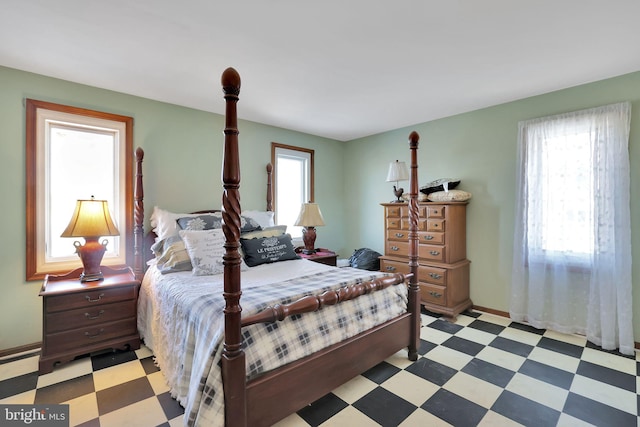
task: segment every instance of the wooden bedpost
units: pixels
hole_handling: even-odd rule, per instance
[[[410,189],[409,212],[409,231],[408,235],[409,245],[409,267],[412,274],[409,282],[408,291],[408,299],[409,311],[413,313],[410,335],[410,344],[408,348],[408,358],[413,361],[417,360],[420,337],[420,298],[418,280],[418,220],[419,216],[418,209],[418,169],[417,154],[419,134],[414,131],[409,135],[410,157]]]
[[[142,164],[144,156],[144,152],[142,148],[138,147],[135,152],[136,164],[136,176],[134,192],[134,226],[133,235],[134,241],[134,263],[133,267],[135,276],[137,280],[142,280],[145,270],[144,237],[143,220],[144,222],[144,196],[143,183]]]
[[[241,310],[240,301],[241,291],[240,274],[241,258],[239,253],[241,224],[240,219],[241,212],[239,191],[240,181],[237,118],[237,105],[240,89],[240,76],[234,68],[228,68],[223,72],[221,80],[226,106],[224,137],[224,154],[222,176],[223,183],[222,210],[223,224],[222,228],[225,236],[225,253],[223,257],[224,269],[224,291],[225,307],[224,311],[225,331],[224,345],[222,357],[222,372],[225,400],[225,426],[246,426],[246,378],[245,355],[242,349],[241,320]]]
[[[273,198],[272,187],[272,175],[273,167],[271,163],[266,164],[267,180],[267,187],[266,210],[269,211],[273,211],[273,206],[272,202]]]

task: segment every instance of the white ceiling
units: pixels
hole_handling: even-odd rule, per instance
[[[349,140],[484,107],[640,70],[640,0],[387,0],[239,0],[224,2],[213,0],[0,0],[0,65],[216,113],[225,112],[219,77],[228,65],[237,69],[243,79],[238,110],[241,118],[339,140]]]

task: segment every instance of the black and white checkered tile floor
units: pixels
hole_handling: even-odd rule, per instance
[[[318,401],[278,423],[278,427],[307,426],[538,426],[621,426],[640,427],[640,353],[630,357],[600,350],[581,337],[534,329],[495,315],[473,312],[460,315],[455,324],[423,314],[421,357],[413,363],[406,359],[406,352],[400,352],[364,374],[355,378]],[[94,426],[178,426],[183,424],[183,409],[171,398],[162,374],[154,365],[151,352],[144,347],[134,352],[111,352],[78,359],[42,376],[37,375],[37,353],[0,361],[0,404],[66,403],[70,405],[71,425]]]

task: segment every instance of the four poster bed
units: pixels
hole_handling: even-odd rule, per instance
[[[178,232],[187,250],[193,249],[193,237],[209,236],[206,245],[220,247],[219,274],[196,275],[201,258],[191,257],[192,270],[164,275],[157,257],[146,265],[149,242],[143,231],[144,211],[142,173],[143,152],[138,148],[134,210],[134,272],[142,281],[138,312],[138,326],[142,337],[152,350],[175,398],[185,407],[185,423],[189,425],[268,426],[308,405],[357,375],[371,368],[403,348],[407,348],[409,360],[417,360],[420,328],[419,290],[417,282],[417,229],[418,207],[417,159],[418,133],[410,134],[409,274],[405,275],[332,267],[302,259],[289,259],[248,267],[251,247],[258,241],[262,247],[281,248],[287,245],[286,234],[271,226],[257,231],[258,238],[245,232],[246,220],[240,206],[240,180],[236,105],[240,89],[240,76],[230,67],[221,75],[226,107],[226,120],[224,132],[223,191],[221,212],[205,211],[195,214],[195,223],[218,222],[219,228]],[[267,210],[271,209],[270,170],[268,166]],[[157,232],[160,211],[155,208],[152,218]],[[170,240],[154,238],[156,255],[160,246]]]

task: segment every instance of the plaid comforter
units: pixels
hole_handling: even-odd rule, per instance
[[[151,333],[156,362],[161,369],[175,398],[185,407],[185,421],[186,425],[219,426],[224,425],[224,403],[220,364],[224,331],[222,285],[222,275],[195,277],[182,274],[161,275],[155,268],[150,268],[143,281],[140,302],[140,316],[139,323],[143,339]],[[356,335],[403,313],[407,308],[407,292],[405,286],[391,286],[386,289],[312,313],[291,317],[282,322],[253,325],[243,328],[248,379],[311,354],[321,349]],[[243,290],[241,301],[244,316],[256,313],[271,305],[290,303],[304,296],[318,294],[378,277],[384,273],[348,268],[332,268],[325,271],[291,279],[278,283],[257,286]]]

